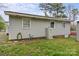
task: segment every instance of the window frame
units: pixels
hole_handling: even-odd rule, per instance
[[[23,17],[22,20],[22,29],[25,30],[32,28],[31,27],[31,20],[32,19],[28,18]],[[26,27],[25,29],[24,24],[25,20],[29,21],[29,27]]]
[[[51,21],[50,26],[51,28],[54,28],[55,26],[54,27],[55,22],[52,22]],[[52,27],[52,23],[53,23],[53,27]]]

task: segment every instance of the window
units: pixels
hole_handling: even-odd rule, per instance
[[[26,18],[23,18],[22,24],[24,25],[22,26],[24,30],[25,29],[29,29],[30,27],[30,20]]]
[[[54,28],[54,22],[51,22],[51,28]]]

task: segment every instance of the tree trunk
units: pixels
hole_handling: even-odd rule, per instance
[[[57,17],[59,12],[58,13],[58,9],[57,7],[56,13],[56,17]],[[58,8],[58,3],[57,6]]]
[[[47,11],[44,11],[45,16],[49,16],[47,14]]]
[[[73,15],[73,21],[77,20],[76,19],[76,15]]]

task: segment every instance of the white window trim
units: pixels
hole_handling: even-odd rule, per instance
[[[31,19],[29,18],[25,18],[28,19],[30,22],[30,27],[26,29],[23,28],[23,24],[24,16],[22,19],[22,29],[24,30],[31,29]]]

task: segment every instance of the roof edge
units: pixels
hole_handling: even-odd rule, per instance
[[[57,18],[45,16],[36,15],[23,13],[16,12],[10,11],[5,11],[3,12],[7,15],[11,15],[22,16],[34,18],[46,19],[58,21],[64,21],[71,22],[71,21],[67,19],[69,18],[59,18],[61,17]],[[65,20],[62,20],[63,19]]]

